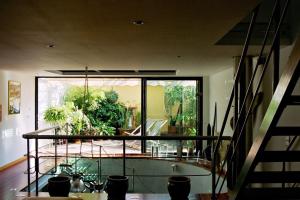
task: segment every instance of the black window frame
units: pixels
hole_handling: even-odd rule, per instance
[[[147,99],[147,81],[162,80],[162,81],[166,80],[181,80],[192,81],[192,80],[196,81],[196,87],[197,93],[196,91],[197,105],[196,128],[198,137],[203,135],[203,77],[152,77],[130,76],[90,76],[89,79],[98,78],[102,79],[109,78],[122,78],[127,79],[133,78],[142,80],[141,81],[141,134],[145,136],[146,120],[146,115],[147,109],[146,111]],[[46,78],[65,78],[63,79],[70,78],[80,78],[84,79],[86,76],[36,76],[35,79],[35,130],[38,130],[38,101],[39,93],[38,95],[39,79]],[[146,153],[146,141],[142,140],[141,153]],[[201,141],[197,141],[196,151],[201,151],[203,146]]]

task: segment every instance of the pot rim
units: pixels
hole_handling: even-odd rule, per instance
[[[120,181],[124,180],[124,181],[128,180],[128,177],[127,176],[115,175],[110,175],[112,176],[108,176],[107,179],[110,180],[116,181]]]
[[[168,178],[168,181],[171,182],[180,182],[178,183],[186,182],[190,182],[190,178],[185,176],[172,176]]]
[[[48,179],[48,182],[69,182],[70,180],[70,178],[66,176],[55,176],[57,177],[52,177]]]

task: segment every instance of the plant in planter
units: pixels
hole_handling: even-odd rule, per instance
[[[111,91],[106,91],[105,93],[105,97],[108,102],[113,104],[117,103],[119,97],[118,93],[113,90],[109,90]]]
[[[72,112],[71,111],[69,118],[70,119],[71,133],[73,135],[80,135],[78,134],[84,135],[88,132],[84,130],[88,130],[90,127],[90,122],[87,116],[83,114],[82,110],[76,110]]]
[[[97,107],[97,100],[106,98],[105,97],[105,93],[99,89],[98,88],[90,87],[86,95],[86,97],[84,97],[84,88],[82,87],[77,86],[75,87],[70,87],[66,92],[64,98],[64,102],[73,102],[75,107],[76,107],[79,109],[83,109],[84,106],[87,112],[95,110]]]
[[[136,114],[135,121],[135,125],[138,126],[141,124],[141,113],[139,110]]]
[[[112,135],[112,130],[116,130],[124,125],[125,119],[125,115],[126,107],[121,103],[117,102],[118,98],[118,94],[114,91],[108,91],[110,92],[105,92],[105,99],[97,99],[96,101],[98,106],[97,107],[93,112],[89,112],[87,115],[91,122],[92,126],[99,129],[100,130],[110,130],[108,131],[103,131],[107,134]],[[106,126],[111,128],[103,128]],[[102,125],[105,123],[105,126]]]
[[[186,86],[185,88],[184,86],[183,95],[185,100],[184,103],[184,108],[182,111],[182,116],[181,116],[184,123],[187,128],[195,127],[196,125],[196,107],[197,103],[196,92],[196,87],[192,86]]]
[[[169,123],[168,132],[171,133],[176,133],[176,124],[179,119],[182,112],[182,102],[183,86],[177,85],[167,85],[165,89],[165,93],[164,100],[165,110],[167,114],[168,120],[169,118]]]
[[[193,151],[195,147],[195,140],[187,140],[186,142],[188,150],[188,154],[191,155],[193,154]],[[187,133],[188,136],[196,136],[196,128],[188,128],[186,133]]]
[[[62,107],[56,106],[57,107],[51,106],[45,111],[44,116],[44,120],[52,125],[57,125],[61,126],[67,122],[67,114],[66,110]]]
[[[111,136],[115,134],[116,129],[114,127],[110,126],[106,123],[105,122],[97,121],[97,123],[96,121],[97,125],[95,125],[96,133],[99,135],[104,135]]]

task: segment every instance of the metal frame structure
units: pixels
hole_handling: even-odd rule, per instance
[[[231,198],[236,199],[240,198],[241,191],[245,185],[246,180],[248,176],[254,169],[256,162],[269,139],[270,139],[271,129],[265,129],[269,122],[273,124],[277,122],[280,116],[286,100],[284,99],[285,93],[290,93],[295,83],[296,78],[298,81],[299,73],[299,69],[297,67],[299,60],[295,59],[292,64],[289,65],[287,71],[283,73],[283,79],[287,80],[279,80],[279,60],[280,28],[284,20],[290,0],[285,0],[281,10],[280,0],[276,0],[269,21],[262,44],[257,63],[255,67],[251,78],[245,93],[238,88],[242,85],[241,81],[243,76],[243,64],[246,57],[250,42],[250,40],[258,13],[259,7],[255,8],[252,14],[251,20],[243,50],[235,77],[231,94],[222,125],[220,135],[222,138],[228,119],[229,113],[233,103],[234,103],[234,113],[235,121],[233,129],[233,135],[224,159],[227,161],[223,163],[221,167],[222,172],[227,163],[227,171],[225,174],[225,178],[221,183],[218,192],[216,189],[220,182],[220,177],[215,181],[216,165],[216,158],[221,144],[221,140],[218,140],[214,150],[212,175],[213,173],[212,188],[212,199],[214,200],[218,199],[221,190],[224,184],[226,178],[230,180],[230,187],[233,188],[233,194]],[[273,98],[278,103],[272,103],[272,109],[266,113],[268,120],[262,122],[261,129],[264,129],[261,133],[259,133],[258,139],[252,146],[249,152],[243,152],[244,145],[243,141],[245,136],[245,128],[246,126],[265,73],[272,55],[274,59],[273,88],[275,92]],[[258,66],[264,60],[262,71],[258,78],[258,82],[255,87],[253,97],[249,99],[251,93],[254,80],[257,74]],[[275,32],[272,36],[272,40],[269,52],[265,54],[265,48],[270,34],[270,30],[273,22],[275,26]],[[275,117],[273,112],[276,104],[280,105]],[[285,162],[283,162],[283,173],[285,170]],[[267,55],[265,61],[264,58],[264,54]],[[295,139],[293,139],[290,145],[292,145]],[[246,105],[249,100],[251,104]],[[299,55],[299,51],[295,50]],[[296,99],[298,102],[298,96]],[[285,184],[283,183],[283,189]],[[246,159],[246,154],[248,155]]]
[[[23,135],[23,138],[27,140],[27,173],[28,189],[28,193],[30,193],[30,185],[31,181],[30,176],[31,172],[30,159],[34,158],[35,163],[34,172],[36,176],[35,184],[36,190],[36,195],[38,195],[38,191],[39,181],[38,179],[39,175],[39,161],[40,157],[38,151],[39,140],[51,139],[54,140],[55,148],[55,167],[57,167],[57,141],[60,139],[67,139],[65,140],[74,139],[90,139],[97,140],[95,139],[110,140],[119,140],[123,141],[123,152],[122,156],[123,162],[123,175],[126,175],[126,154],[125,141],[130,140],[140,140],[144,141],[151,140],[193,140],[200,141],[207,140],[211,141],[219,139],[224,140],[230,140],[232,137],[226,136],[220,138],[216,136],[114,136],[82,135],[59,135],[58,133],[61,127],[55,127],[49,128],[28,133]],[[34,140],[35,144],[34,157],[30,153],[30,140]],[[54,135],[42,135],[40,134],[54,129]],[[139,158],[143,158],[140,155]],[[144,157],[149,157],[148,155]]]
[[[182,80],[191,81],[196,81],[196,91],[197,89],[196,95],[197,101],[196,110],[197,108],[196,125],[197,135],[202,136],[203,134],[203,77],[167,77],[163,76],[151,77],[128,76],[115,76],[117,77],[111,76],[90,76],[89,79],[113,78],[111,79],[117,78],[128,79],[132,78],[141,80],[141,122],[142,126],[141,127],[141,131],[142,135],[146,135],[145,126],[146,128],[147,96],[147,81],[154,80],[170,80],[174,81],[178,80],[178,81]],[[39,79],[44,78],[62,78],[66,79],[71,78],[83,78],[84,80],[85,76],[36,76],[35,79],[35,130],[39,130],[38,123],[38,98],[39,94],[38,93]],[[144,153],[146,152],[146,143],[143,139],[141,142],[142,146],[141,147],[141,152]],[[201,151],[204,145],[199,141],[196,146],[197,151]]]

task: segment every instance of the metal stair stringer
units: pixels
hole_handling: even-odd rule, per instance
[[[241,195],[247,183],[247,179],[249,175],[253,172],[259,159],[272,135],[272,129],[274,129],[287,103],[288,99],[292,92],[296,84],[300,74],[300,38],[298,38],[291,53],[287,64],[278,84],[278,85],[266,112],[256,138],[249,152],[239,175],[235,186],[230,194],[230,199],[236,200],[237,199],[241,199]]]

